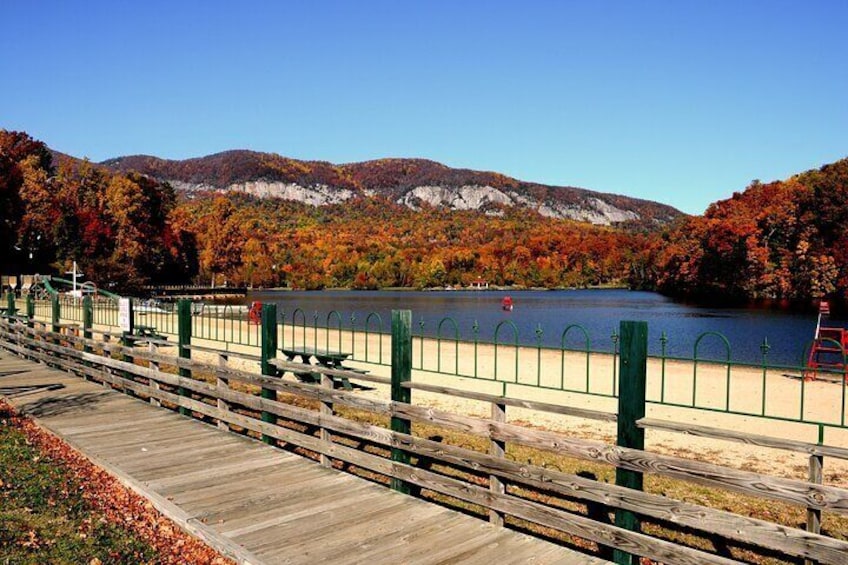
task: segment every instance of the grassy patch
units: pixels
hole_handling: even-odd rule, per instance
[[[59,439],[40,428],[27,418],[16,415],[11,407],[0,398],[0,565],[83,564],[227,565],[233,563],[198,540],[188,535],[154,509],[150,502],[132,492]]]
[[[0,563],[31,564],[53,563],[57,564],[102,563],[157,563],[157,551],[132,532],[113,524],[93,509],[83,495],[80,483],[64,467],[45,455],[30,442],[22,430],[12,425],[12,415],[0,405]]]

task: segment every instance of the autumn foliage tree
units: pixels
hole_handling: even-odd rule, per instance
[[[88,162],[61,156],[55,164],[50,151],[41,143],[20,132],[4,131],[0,132],[0,196],[8,205],[3,207],[4,246],[15,251],[8,256],[15,258],[8,267],[16,271],[48,273],[63,270],[76,260],[83,271],[101,285],[108,284],[124,289],[132,289],[151,282],[169,279],[183,280],[192,275],[192,262],[186,259],[193,254],[190,237],[173,229],[169,217],[175,205],[175,196],[171,187],[136,173],[118,174]]]
[[[659,290],[673,295],[719,299],[781,299],[807,301],[828,296],[845,301],[848,282],[848,159],[781,181],[765,184],[755,181],[743,192],[711,205],[703,217],[690,217],[666,233],[655,256],[652,278]]]

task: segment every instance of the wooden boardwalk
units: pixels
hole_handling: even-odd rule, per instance
[[[517,532],[491,526],[486,522],[398,493],[356,477],[328,469],[309,460],[218,429],[54,369],[0,351],[0,395],[148,499],[167,516],[220,551],[241,563],[370,563],[458,563],[503,564],[520,563],[601,564],[608,563]]]

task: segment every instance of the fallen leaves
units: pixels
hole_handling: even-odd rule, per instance
[[[20,544],[23,546],[31,549],[38,548],[40,544],[38,538],[37,533],[33,530],[29,530],[26,534],[26,539]]]
[[[0,413],[4,414],[3,425],[15,426],[25,435],[27,444],[34,446],[40,453],[35,459],[44,460],[62,465],[80,486],[79,494],[99,517],[94,520],[88,518],[83,520],[75,535],[82,539],[89,537],[95,529],[107,524],[119,524],[131,531],[157,551],[155,563],[165,565],[227,565],[232,563],[196,538],[190,536],[157,511],[149,501],[126,488],[114,477],[95,465],[60,439],[38,426],[34,421],[19,414],[7,403],[0,398]],[[28,530],[21,538],[21,545],[32,550],[37,550],[44,542],[34,530]],[[46,500],[48,506],[56,506],[57,502],[52,496]],[[88,565],[103,565],[97,558],[88,561]],[[0,490],[11,488],[0,480]],[[62,496],[69,494],[66,489],[61,491]]]

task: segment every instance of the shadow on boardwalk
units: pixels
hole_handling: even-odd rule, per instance
[[[51,398],[43,398],[31,403],[27,403],[25,410],[26,414],[33,417],[49,417],[72,413],[84,413],[96,408],[96,404],[107,393],[81,393],[66,396]],[[63,385],[55,385],[41,389],[45,391],[47,390],[52,391],[63,389]]]
[[[2,393],[20,410],[60,437],[143,496],[174,522],[241,564],[270,564],[357,563],[370,565],[403,563],[421,565],[454,562],[470,565],[509,564],[548,564],[595,565],[607,562],[506,528],[495,528],[486,522],[407,496],[253,440],[214,428],[57,370],[47,369],[34,363],[31,370],[2,378]],[[10,360],[0,358],[0,370],[11,365]]]

